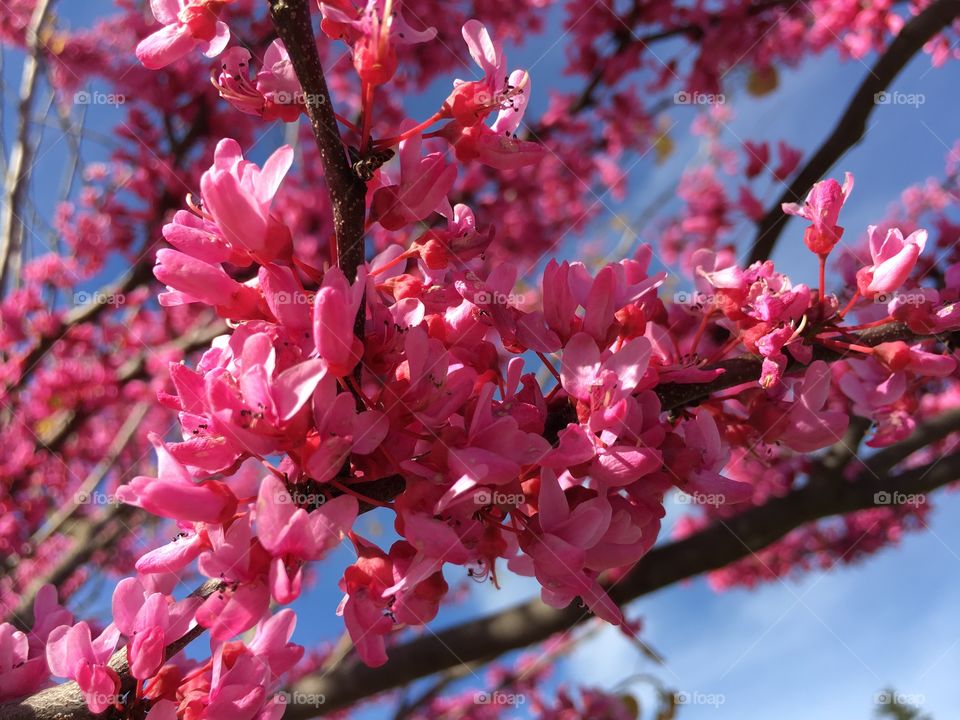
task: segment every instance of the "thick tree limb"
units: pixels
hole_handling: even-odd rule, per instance
[[[748,264],[768,258],[788,219],[781,209],[782,203],[802,202],[812,185],[823,178],[837,160],[863,138],[868,120],[876,104],[876,95],[884,91],[917,52],[934,36],[950,25],[960,14],[960,0],[936,0],[919,14],[906,23],[887,49],[868,72],[831,134],[810,159],[777,201],[770,207],[759,223],[755,240],[751,248]]]
[[[875,507],[876,492],[926,493],[960,479],[960,451],[923,466],[892,475],[890,465],[880,468],[879,479],[869,471],[861,472],[855,482],[846,482],[829,473],[813,478],[807,485],[680,540],[652,549],[626,578],[609,589],[611,597],[621,605],[682,580],[726,566],[764,548],[805,523],[835,515]],[[421,636],[389,650],[390,661],[381,668],[368,668],[353,654],[336,669],[321,677],[309,676],[295,685],[294,692],[325,696],[324,712],[330,712],[413,681],[475,660],[493,657],[540,642],[593,617],[575,604],[563,609],[554,609],[537,600],[433,634]],[[949,424],[940,417],[919,427],[904,448],[915,448],[933,443],[960,429],[960,413],[951,413]],[[314,706],[290,705],[285,716],[286,720],[303,720],[318,713]]]

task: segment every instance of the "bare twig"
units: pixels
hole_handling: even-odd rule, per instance
[[[25,228],[21,216],[23,199],[27,190],[33,147],[30,142],[31,116],[36,93],[41,62],[41,47],[40,34],[47,23],[53,0],[38,0],[26,30],[26,54],[24,59],[18,108],[18,127],[5,180],[3,209],[0,218],[0,297],[4,293],[10,274],[10,264],[13,258],[18,257],[22,247]]]

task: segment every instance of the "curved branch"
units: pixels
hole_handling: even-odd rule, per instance
[[[870,471],[861,472],[854,482],[846,482],[830,472],[811,479],[807,485],[684,538],[651,550],[623,580],[609,589],[612,599],[621,605],[675,583],[728,565],[777,541],[797,527],[822,518],[873,507],[876,492],[925,493],[960,479],[960,451],[927,464],[892,476],[890,465],[879,469],[879,479]],[[426,634],[391,649],[389,663],[379,668],[368,668],[353,654],[336,669],[322,676],[310,676],[295,684],[293,692],[325,696],[324,712],[330,712],[358,701],[461,664],[494,657],[541,641],[594,617],[576,604],[558,610],[536,600],[433,634]],[[941,417],[919,427],[904,444],[904,449],[929,445],[960,429],[960,412],[954,412],[947,423]],[[317,713],[314,706],[289,705],[285,717],[289,720],[304,720]]]
[[[831,134],[779,198],[768,210],[759,223],[755,240],[751,248],[748,264],[768,258],[788,219],[781,207],[783,203],[802,202],[812,185],[820,180],[843,155],[863,138],[868,120],[876,104],[876,95],[884,91],[911,59],[930,39],[950,25],[960,14],[960,2],[956,0],[936,0],[919,14],[906,23],[891,44],[869,71]]]

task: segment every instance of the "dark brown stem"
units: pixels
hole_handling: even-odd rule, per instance
[[[351,282],[356,278],[357,270],[365,262],[364,233],[366,185],[353,171],[341,138],[330,95],[318,54],[307,0],[269,0],[270,13],[277,33],[285,45],[304,93],[306,107],[322,162],[332,205],[340,267]]]

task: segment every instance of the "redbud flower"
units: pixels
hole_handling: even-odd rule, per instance
[[[516,95],[524,92],[522,87],[511,87],[506,81],[507,77],[502,44],[493,40],[485,27],[478,20],[470,19],[463,25],[462,34],[468,46],[471,56],[484,72],[484,79],[476,81],[454,80],[454,89],[445,102],[443,108],[446,117],[452,117],[460,126],[469,127],[481,123],[490,112],[501,107]]]
[[[872,264],[860,269],[857,273],[857,283],[860,293],[866,297],[873,297],[878,294],[893,292],[900,288],[907,279],[925,245],[927,238],[927,230],[916,230],[905,239],[900,229],[890,228],[882,240],[876,226],[868,226],[868,232],[870,253],[873,260]]]
[[[225,238],[237,252],[245,252],[254,259],[264,262],[289,254],[291,246],[289,229],[270,214],[270,208],[280,184],[293,162],[293,149],[289,146],[283,146],[271,155],[261,168],[254,163],[244,159],[239,144],[233,139],[223,139],[216,146],[213,165],[201,176],[201,190],[204,210],[221,230]]]
[[[443,153],[435,152],[421,157],[421,136],[417,134],[401,142],[399,155],[400,175],[398,182],[378,188],[373,194],[370,211],[372,217],[388,230],[398,230],[405,226],[426,218],[435,211],[442,211],[445,216],[449,214],[449,202],[446,197],[457,176],[457,167],[445,161]]]
[[[157,478],[138,476],[117,490],[117,498],[123,502],[143,508],[156,515],[181,520],[214,523],[219,523],[233,516],[237,507],[237,499],[227,485],[220,481],[212,480],[201,483],[195,481],[186,468],[173,457],[156,434],[150,434],[150,440],[156,449],[158,460]]]
[[[227,45],[230,35],[227,25],[218,19],[219,13],[231,0],[151,0],[151,9],[157,21],[165,26],[141,41],[136,48],[136,56],[147,69],[160,69],[179,59],[198,47],[209,57],[216,57]]]
[[[112,705],[111,699],[116,697],[120,688],[120,681],[116,672],[107,664],[116,646],[121,631],[113,624],[109,625],[96,640],[92,640],[90,628],[86,622],[81,622],[71,627],[64,624],[50,632],[46,648],[47,662],[52,675],[76,681],[90,710],[94,713],[101,713]]]
[[[416,30],[407,23],[400,11],[400,0],[369,0],[362,10],[355,9],[350,2],[340,2],[320,3],[319,7],[323,17],[321,28],[328,37],[342,39],[352,47],[354,64],[361,79],[365,82],[378,85],[388,82],[393,76],[397,68],[396,45],[421,43],[436,37],[436,29],[432,27],[421,31]]]
[[[784,203],[781,208],[787,214],[807,219],[812,223],[805,231],[804,242],[811,251],[822,257],[826,257],[841,238],[844,228],[837,225],[840,211],[853,189],[853,175],[846,172],[843,187],[833,178],[816,183],[810,191],[803,206],[795,203]]]
[[[221,59],[221,72],[212,81],[219,91],[221,96],[242,112],[271,120],[281,119],[287,122],[294,122],[305,109],[303,90],[294,72],[287,50],[282,41],[276,38],[269,46],[264,56],[262,68],[256,75],[255,83],[250,80],[250,68],[251,54],[247,49],[239,46],[233,47],[224,52]]]

